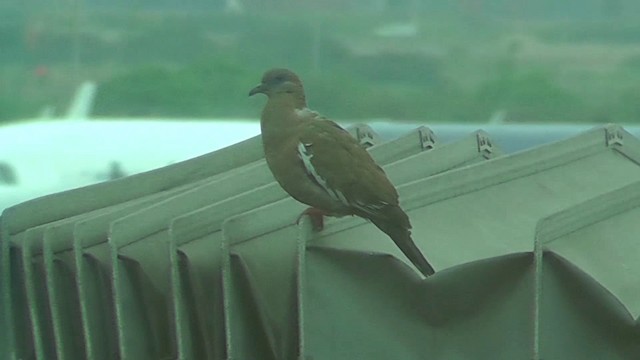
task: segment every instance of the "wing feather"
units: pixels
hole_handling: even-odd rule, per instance
[[[347,206],[373,216],[386,206],[398,204],[398,194],[384,172],[375,162],[368,153],[349,133],[334,122],[316,117],[317,120],[306,122],[298,146],[298,155],[302,161],[308,175],[333,198]]]
[[[298,146],[298,156],[302,161],[307,174],[313,181],[321,187],[335,200],[340,202],[346,206],[350,206],[346,198],[342,192],[337,189],[329,187],[326,180],[323,176],[319,174],[317,170],[312,163],[312,159],[314,155],[311,150],[313,144],[309,143],[307,144],[300,142]]]

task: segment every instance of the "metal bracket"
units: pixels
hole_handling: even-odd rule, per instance
[[[476,135],[477,139],[478,152],[485,158],[487,158],[487,159],[491,157],[493,153],[493,144],[491,139],[486,133],[482,132],[478,132]]]
[[[623,146],[624,134],[622,127],[616,126],[610,126],[605,128],[605,132],[606,146],[610,147],[614,145]]]
[[[356,137],[361,145],[366,148],[369,148],[377,143],[376,138],[371,128],[367,126],[357,126],[355,130],[356,130]]]
[[[430,150],[434,148],[435,146],[435,136],[434,132],[430,129],[425,127],[420,127],[418,130],[419,137],[420,143],[422,150]]]

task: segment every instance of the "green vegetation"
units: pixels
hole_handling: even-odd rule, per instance
[[[571,121],[594,122],[640,122],[640,48],[636,45],[640,35],[637,19],[562,22],[506,21],[445,16],[425,16],[414,21],[417,35],[391,38],[376,35],[376,30],[395,21],[384,14],[330,15],[323,13],[230,15],[144,12],[126,14],[92,12],[80,17],[67,13],[47,13],[5,26],[0,34],[11,46],[11,54],[3,52],[0,61],[13,69],[0,73],[4,86],[0,88],[0,120],[34,116],[45,106],[65,107],[79,82],[84,79],[96,79],[99,85],[94,114],[105,117],[257,117],[262,102],[247,98],[247,91],[258,82],[263,71],[274,66],[289,67],[300,73],[306,84],[310,106],[335,119],[360,119],[383,118],[422,121],[486,122],[496,111],[505,112],[507,122]],[[35,69],[44,65],[48,70],[44,76]]]
[[[211,58],[211,61],[195,63],[178,69],[172,69],[156,65],[141,66],[103,82],[95,109],[96,115],[114,116],[202,117],[221,116],[231,117],[238,116],[250,116],[249,112],[242,109],[247,107],[247,95],[250,83],[255,82],[255,74],[247,73],[246,69],[234,63],[223,63]]]

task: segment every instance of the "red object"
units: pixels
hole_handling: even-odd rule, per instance
[[[36,77],[40,78],[44,78],[48,76],[49,74],[49,70],[47,66],[41,65],[37,67],[36,66],[35,73]]]

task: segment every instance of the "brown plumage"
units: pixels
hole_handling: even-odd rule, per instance
[[[399,206],[397,191],[382,170],[352,136],[337,124],[308,109],[302,84],[297,75],[287,69],[273,69],[265,73],[260,84],[250,91],[249,96],[259,93],[265,94],[269,98],[261,114],[261,129],[266,161],[275,178],[287,193],[297,200],[331,216],[355,215],[368,219],[391,238],[412,263],[426,276],[434,274],[434,270],[411,239],[411,226],[408,216]]]

